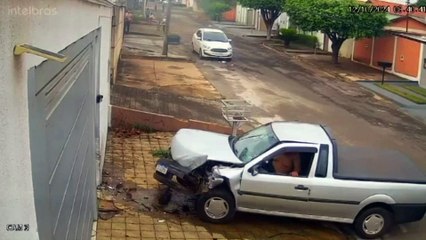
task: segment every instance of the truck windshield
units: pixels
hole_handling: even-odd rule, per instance
[[[271,125],[265,125],[260,127],[259,127],[248,132],[235,140],[233,147],[234,152],[236,155],[242,162],[247,163],[251,161],[255,158],[269,149],[273,146],[278,143],[278,140],[274,133]]]

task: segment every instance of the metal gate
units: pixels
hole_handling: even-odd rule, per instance
[[[250,9],[246,11],[248,12],[247,13],[246,17],[247,23],[245,23],[249,26],[253,26],[255,25],[254,16],[254,10]]]
[[[97,213],[95,176],[96,172],[95,145],[95,113],[96,105],[95,72],[99,56],[97,50],[99,42],[95,39],[100,35],[100,30],[95,30],[72,44],[60,53],[67,55],[67,62],[61,63],[46,61],[35,67],[30,69],[28,82],[31,159],[36,210],[39,238],[45,240],[55,239],[60,240],[90,239],[92,225]]]

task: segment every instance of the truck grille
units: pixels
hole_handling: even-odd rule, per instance
[[[229,50],[225,49],[214,48],[210,50],[213,52],[226,52]]]

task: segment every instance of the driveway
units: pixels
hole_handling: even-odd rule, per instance
[[[223,29],[233,40],[233,44],[235,55],[233,61],[229,63],[224,63],[213,60],[198,60],[191,52],[191,36],[198,27],[209,27],[208,23],[201,24],[195,20],[193,14],[180,10],[173,13],[172,31],[181,35],[182,39],[182,45],[170,48],[172,52],[192,56],[200,70],[222,95],[228,98],[241,98],[251,103],[253,107],[251,118],[258,123],[264,123],[274,120],[299,121],[324,124],[332,128],[337,139],[344,144],[380,148],[397,149],[411,156],[419,166],[426,171],[426,125],[400,111],[397,105],[370,92],[356,83],[339,80],[317,69],[306,67],[291,55],[281,54],[263,48],[261,44],[263,39],[242,37],[242,29],[224,27]],[[426,239],[426,220],[417,223],[407,224],[396,228],[384,239]]]

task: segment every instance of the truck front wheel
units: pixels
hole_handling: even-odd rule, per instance
[[[366,239],[373,239],[378,238],[384,235],[389,229],[393,223],[393,216],[391,212],[383,208],[379,207],[373,207],[362,211],[356,218],[354,222],[354,227],[355,231],[359,237]]]
[[[224,223],[228,222],[232,220],[235,214],[236,209],[235,205],[235,201],[233,196],[228,190],[222,189],[213,189],[208,192],[203,194],[198,198],[196,206],[198,216],[203,220],[208,222],[215,223]]]

